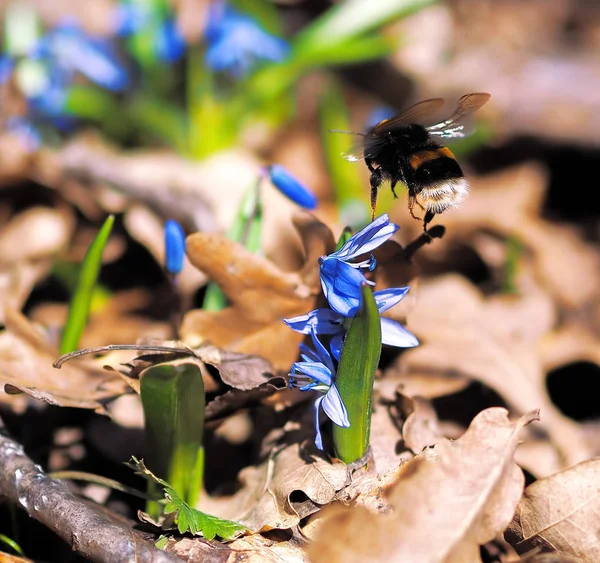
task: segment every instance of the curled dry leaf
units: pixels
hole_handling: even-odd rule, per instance
[[[597,563],[600,559],[600,539],[598,535],[598,514],[600,510],[600,459],[596,458],[578,464],[565,470],[535,482],[526,489],[506,534],[506,539],[521,553],[535,547],[556,551],[562,555],[575,557],[586,563]]]
[[[431,402],[421,397],[412,397],[413,410],[406,419],[402,428],[402,435],[406,446],[417,454],[427,447],[433,446],[443,435],[436,412]]]
[[[274,529],[288,529],[297,525],[303,517],[315,512],[323,505],[330,503],[338,492],[346,483],[348,478],[346,465],[337,460],[326,460],[318,454],[316,448],[304,449],[298,444],[294,444],[273,452],[265,462],[257,467],[248,467],[242,470],[239,477],[241,488],[233,497],[213,499],[205,498],[201,499],[203,510],[220,517],[237,521],[256,531],[266,531]],[[291,495],[299,490],[302,494],[303,500],[295,500]]]
[[[444,439],[438,441],[437,445],[402,466],[397,481],[389,491],[388,499],[393,508],[392,514],[376,515],[361,507],[351,508],[334,507],[320,530],[319,539],[308,548],[312,563],[326,562],[330,563],[363,561],[378,562],[400,561],[404,563],[474,563],[479,561],[479,546],[491,540],[505,529],[511,519],[523,490],[525,476],[512,459],[523,427],[538,418],[538,412],[531,412],[514,422],[509,421],[505,408],[491,408],[479,413],[463,436],[454,442]]]
[[[8,310],[6,314],[6,328],[0,335],[0,381],[5,384],[5,389],[11,393],[21,392],[54,405],[92,409],[97,412],[107,414],[103,403],[124,393],[127,389],[126,384],[110,373],[104,371],[96,361],[82,362],[76,366],[68,365],[61,372],[51,366],[60,353],[48,344],[40,332],[23,316],[18,312]]]
[[[216,234],[198,233],[189,236],[186,242],[187,254],[190,261],[220,287],[231,304],[220,312],[198,310],[189,311],[185,316],[181,328],[182,339],[189,345],[195,347],[206,342],[235,352],[256,354],[269,360],[275,369],[287,371],[298,355],[298,345],[303,336],[292,331],[283,323],[282,319],[302,314],[312,309],[320,289],[316,253],[331,252],[335,245],[331,232],[313,216],[306,213],[300,220],[302,224],[300,231],[305,242],[306,264],[300,273],[288,273],[282,271],[267,259],[250,252],[241,245]]]
[[[556,322],[556,313],[549,297],[533,284],[528,293],[520,297],[500,295],[486,299],[470,282],[459,276],[450,274],[422,284],[416,306],[410,317],[410,327],[421,340],[421,346],[404,351],[399,361],[402,370],[410,375],[415,374],[446,376],[453,380],[458,376],[479,381],[496,391],[517,412],[524,413],[534,408],[541,408],[541,423],[562,458],[564,467],[590,457],[590,452],[583,442],[579,427],[560,413],[550,400],[545,386],[545,374],[538,351],[539,343]]]

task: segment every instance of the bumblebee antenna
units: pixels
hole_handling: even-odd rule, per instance
[[[345,130],[329,130],[329,132],[340,133],[354,135],[361,136],[365,136],[365,134],[363,133],[354,132]]]

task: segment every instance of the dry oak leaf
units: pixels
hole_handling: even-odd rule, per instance
[[[303,450],[299,444],[293,444],[272,453],[264,463],[257,467],[248,467],[242,470],[239,476],[241,488],[234,496],[227,498],[202,498],[201,505],[203,510],[220,517],[235,520],[258,532],[276,529],[288,529],[297,525],[302,518],[317,511],[323,505],[330,503],[335,497],[336,493],[344,487],[348,479],[346,465],[338,460],[325,460],[312,445]],[[302,500],[297,501],[292,498],[292,493],[302,491]]]
[[[600,525],[600,458],[595,458],[578,464],[558,473],[537,481],[527,487],[507,532],[506,539],[521,553],[535,547],[556,551],[563,555],[577,557],[584,563],[598,563],[600,559],[600,540],[598,532]]]
[[[187,313],[182,321],[181,332],[182,340],[192,347],[208,342],[218,347],[237,352],[257,355],[269,360],[275,369],[287,371],[298,355],[298,345],[303,336],[289,329],[283,322],[283,318],[303,314],[314,308],[316,297],[320,292],[318,257],[334,250],[335,244],[331,231],[313,216],[306,212],[295,217],[295,223],[302,236],[305,248],[306,262],[302,270],[296,273],[284,272],[266,258],[252,253],[241,245],[217,234],[197,233],[189,236],[186,241],[187,255],[192,264],[205,273],[207,277],[218,285],[227,297],[230,305],[221,311],[194,310]]]
[[[420,338],[421,346],[404,351],[393,371],[398,370],[411,376],[415,374],[446,376],[453,382],[457,376],[478,381],[495,390],[516,413],[522,414],[538,407],[542,414],[541,425],[547,432],[561,457],[564,468],[592,456],[583,442],[580,428],[557,409],[549,398],[545,383],[545,373],[538,349],[543,338],[557,322],[557,316],[553,303],[547,295],[534,285],[522,296],[499,295],[485,298],[474,285],[459,275],[449,274],[421,284],[416,305],[409,318],[411,330]]]
[[[6,329],[0,333],[0,383],[5,384],[5,391],[12,393],[22,392],[53,405],[92,409],[99,413],[107,414],[103,403],[124,393],[128,388],[126,384],[113,374],[105,371],[97,361],[80,362],[77,366],[68,365],[60,372],[53,367],[53,362],[59,355],[58,351],[47,343],[43,336],[29,320],[17,311],[7,310],[5,314]]]
[[[523,427],[539,418],[536,411],[527,414],[515,422],[509,420],[507,411],[502,408],[490,408],[478,414],[462,437],[455,441],[441,439],[436,445],[402,466],[397,481],[389,491],[388,499],[393,508],[392,513],[381,515],[374,514],[361,507],[351,508],[331,507],[331,517],[324,522],[317,541],[308,548],[312,563],[349,563],[367,561],[374,563],[394,561],[405,563],[480,563],[479,546],[491,540],[504,530],[509,523],[522,493],[525,479],[522,471],[514,461],[514,455]]]

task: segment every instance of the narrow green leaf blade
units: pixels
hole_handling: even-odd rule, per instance
[[[71,301],[66,322],[63,331],[60,344],[60,354],[65,354],[77,349],[80,338],[88,319],[93,293],[101,266],[103,252],[111,232],[114,222],[114,215],[110,215],[105,221],[88,250],[83,260],[76,289]]]
[[[324,147],[326,165],[333,185],[335,195],[343,224],[353,227],[361,227],[368,222],[370,215],[370,208],[367,203],[360,170],[356,162],[350,162],[344,157],[362,137],[341,133],[336,131],[349,131],[351,127],[347,109],[340,89],[336,82],[330,80],[329,87],[325,89],[319,101],[319,116],[322,142]]]
[[[350,0],[346,2],[338,3],[300,33],[296,41],[297,48],[308,51],[321,49],[323,45],[338,43],[366,33],[432,4],[436,0],[379,0],[375,2],[367,0]]]
[[[372,407],[372,395],[374,378],[381,354],[381,324],[379,312],[370,286],[365,283],[362,288],[362,301],[361,308],[351,322],[343,346],[336,378],[336,385],[348,413],[350,425],[347,429],[333,424],[333,438],[335,453],[345,463],[354,462],[364,455],[369,444]]]

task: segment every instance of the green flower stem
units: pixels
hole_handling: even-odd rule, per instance
[[[204,422],[205,394],[202,375],[198,366],[186,359],[153,366],[144,371],[141,377],[140,390],[145,419],[146,458],[149,468],[158,476],[168,481],[186,503],[195,507],[202,489],[204,461],[203,436]],[[147,509],[152,516],[159,516],[159,505],[149,501]],[[158,490],[149,485],[148,494],[156,494]]]
[[[88,319],[93,294],[102,262],[102,255],[114,223],[114,215],[110,215],[105,221],[88,250],[83,260],[76,288],[70,304],[67,319],[63,331],[60,344],[60,351],[61,355],[77,349],[80,338]]]
[[[381,326],[379,312],[370,286],[365,283],[362,287],[362,301],[361,308],[351,322],[343,346],[336,378],[336,385],[347,411],[351,427],[345,428],[333,424],[332,432],[335,455],[346,463],[351,463],[359,459],[366,453],[370,439],[370,427],[372,411],[372,398],[374,378],[381,354]]]

